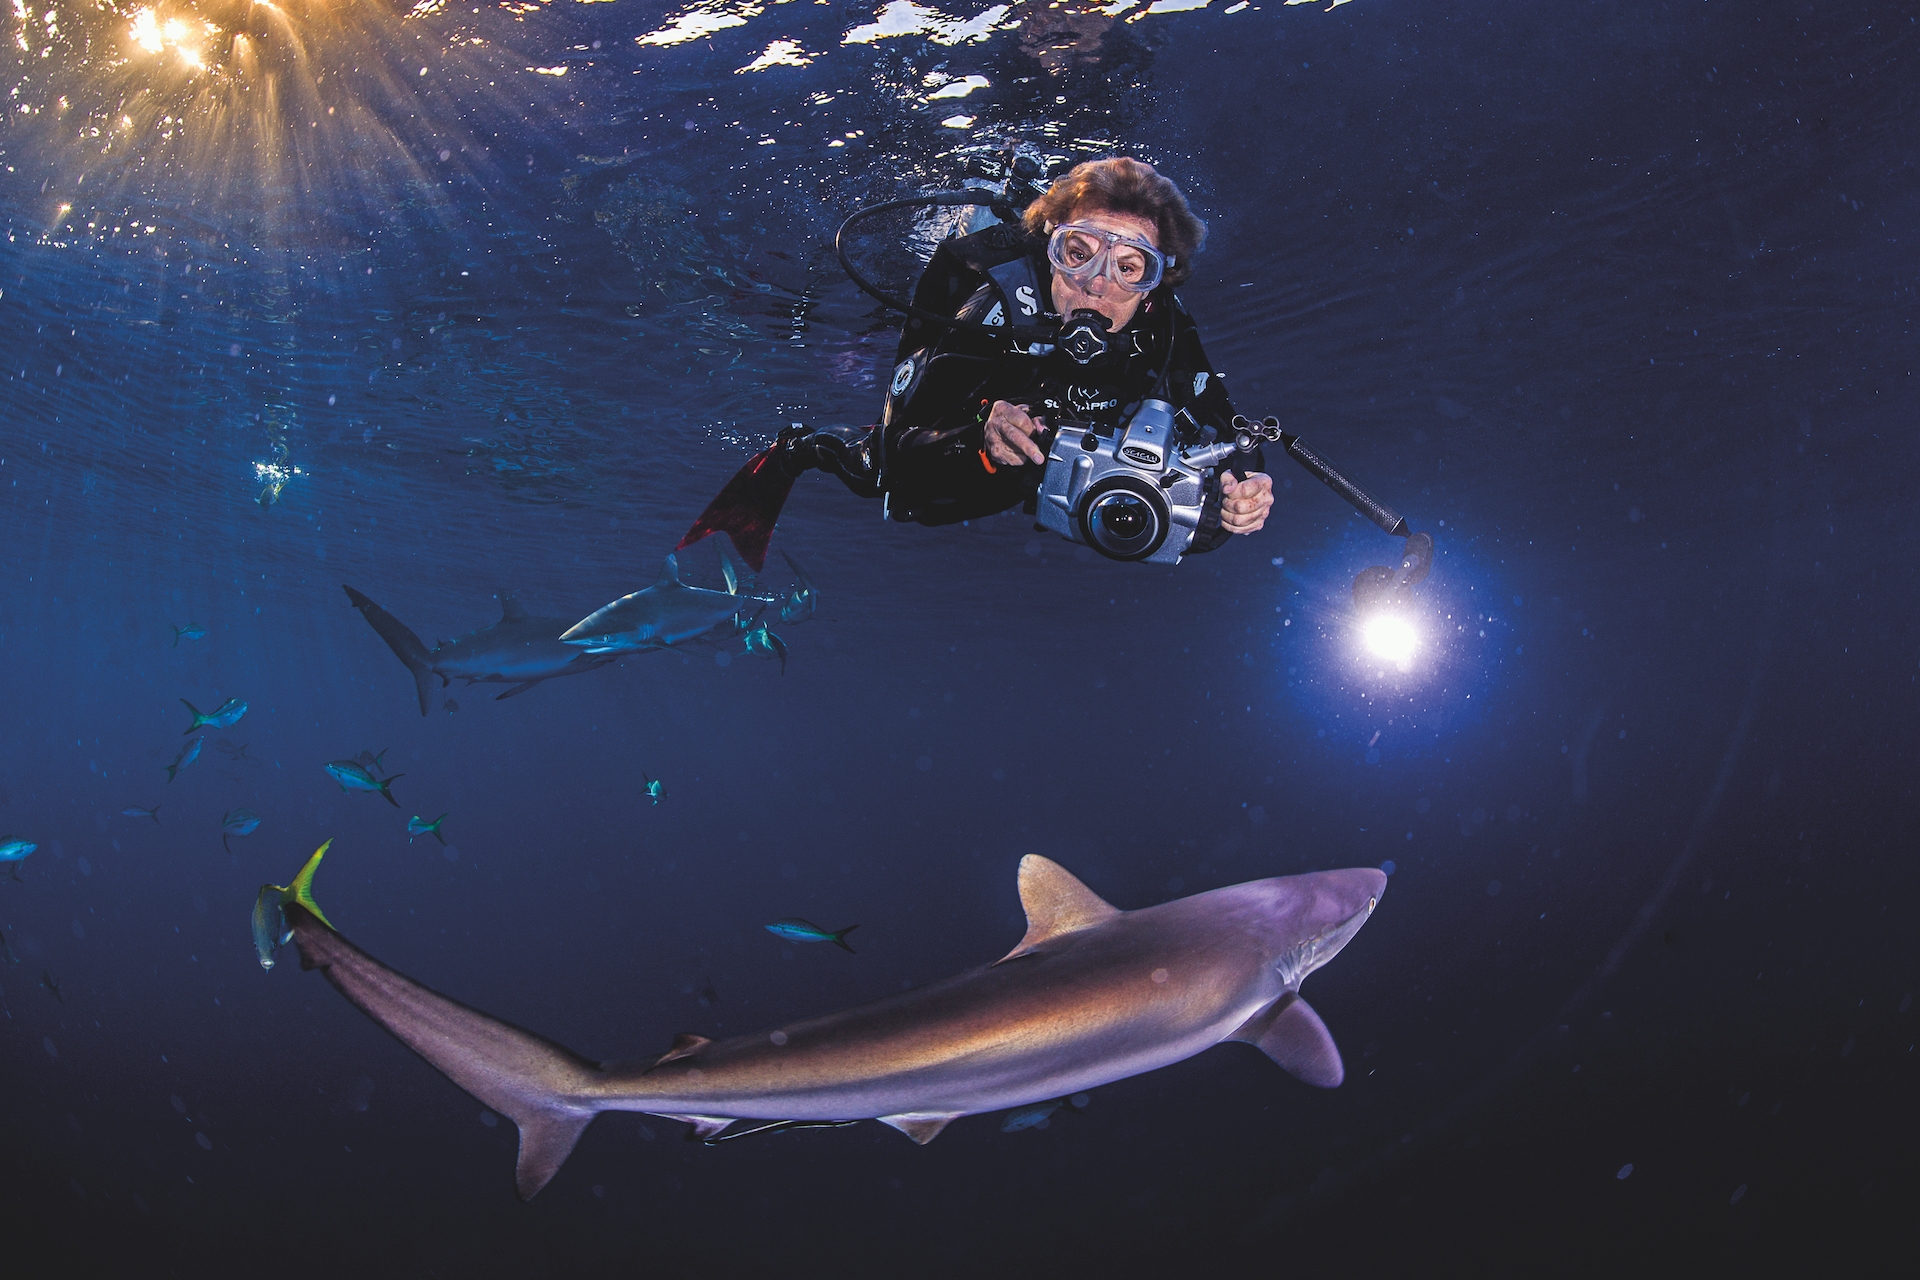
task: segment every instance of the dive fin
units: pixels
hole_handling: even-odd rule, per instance
[[[763,570],[774,527],[795,482],[775,457],[775,447],[770,447],[751,457],[708,505],[674,549],[681,550],[716,532],[727,532],[743,560],[757,573]]]
[[[918,1145],[926,1145],[939,1135],[948,1124],[964,1113],[909,1113],[890,1116],[876,1117],[883,1123],[895,1128],[909,1137]]]
[[[313,898],[311,892],[313,878],[321,861],[331,844],[331,838],[317,849],[285,889],[288,902],[299,905],[311,914],[330,930],[333,928]]]
[[[495,700],[504,700],[530,690],[542,681],[545,677],[525,681],[515,685],[497,696]]]
[[[597,1065],[548,1040],[453,1001],[378,962],[320,922],[302,901],[286,913],[304,968],[319,969],[346,998],[482,1104],[514,1121],[521,1135],[515,1185],[522,1200],[531,1198],[554,1176],[599,1108],[586,1100],[601,1072]]]
[[[1344,1079],[1344,1066],[1336,1044],[1322,1020],[1296,992],[1289,992],[1256,1014],[1227,1038],[1255,1044],[1291,1075],[1308,1084],[1324,1088],[1338,1087]]]
[[[423,717],[429,713],[431,695],[432,656],[416,635],[395,617],[350,586],[343,586],[348,598],[414,677],[420,710]]]
[[[1018,870],[1018,886],[1029,927],[1019,945],[998,963],[1002,963],[1028,953],[1054,937],[1100,924],[1120,914],[1119,910],[1101,898],[1058,864],[1041,855],[1031,854],[1023,857]]]

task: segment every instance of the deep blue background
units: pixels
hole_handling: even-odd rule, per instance
[[[399,15],[368,3],[283,11],[198,76],[125,51],[128,15],[32,13],[0,155],[0,496],[0,831],[41,842],[0,905],[17,964],[0,967],[0,1214],[10,1238],[121,1274],[310,1273],[1015,1274],[1479,1264],[1544,1270],[1859,1251],[1901,1239],[1914,1207],[1915,574],[1916,19],[1901,4],[1347,4],[1105,17],[1020,4],[982,41],[844,40],[877,6],[780,4],[696,41],[638,44],[682,11],[621,3]],[[942,531],[893,526],[819,476],[800,483],[775,543],[803,562],[824,597],[787,664],[651,653],[496,704],[481,685],[422,720],[405,673],[342,596],[350,582],[432,640],[493,622],[501,590],[568,621],[641,585],[725,475],[782,423],[869,420],[894,331],[832,263],[832,228],[862,202],[957,181],[968,148],[1012,136],[1064,158],[1132,151],[1181,181],[1212,231],[1185,298],[1243,411],[1277,414],[1439,540],[1421,657],[1406,675],[1357,658],[1347,583],[1396,549],[1295,470],[1264,533],[1171,570],[1109,564],[1007,517]],[[1021,933],[1014,865],[1044,851],[1124,908],[1259,876],[1395,861],[1383,909],[1308,992],[1347,1054],[1348,1083],[1321,1095],[1239,1046],[1095,1092],[1086,1114],[1007,1136],[982,1116],[921,1150],[879,1125],[699,1148],[671,1122],[607,1115],[532,1205],[512,1198],[513,1134],[292,962],[262,975],[245,928],[252,896],[331,836],[316,895],[343,932],[405,972],[598,1058],[644,1056],[681,1031],[730,1035],[930,980],[1000,955]],[[169,786],[186,712],[232,695],[252,710]],[[387,747],[403,811],[333,786],[323,762]],[[857,931],[858,956],[780,942],[759,926],[792,914]],[[254,469],[279,449],[301,471],[267,507]],[[451,849],[404,839],[403,818],[446,812]],[[966,99],[927,101],[929,73],[991,81]],[[219,816],[241,804],[265,820],[225,851]],[[814,60],[735,73],[783,37]]]

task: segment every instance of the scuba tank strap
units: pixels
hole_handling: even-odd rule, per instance
[[[985,267],[985,272],[1002,295],[1011,323],[1030,324],[1038,320],[1045,310],[1046,297],[1030,256],[1023,254],[1010,260]]]

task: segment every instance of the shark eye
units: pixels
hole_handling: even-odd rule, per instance
[[[1377,897],[1369,897],[1368,912],[1370,913],[1374,910],[1377,903]]]

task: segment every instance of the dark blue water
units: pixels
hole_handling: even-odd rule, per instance
[[[41,845],[0,897],[13,964],[0,964],[0,1196],[8,1241],[110,1274],[841,1274],[1371,1270],[1471,1259],[1500,1270],[1843,1255],[1900,1240],[1913,1215],[1916,590],[1914,380],[1920,24],[1902,4],[1414,4],[1142,6],[767,4],[155,6],[26,2],[9,22],[0,182],[0,577],[0,831]],[[774,544],[802,562],[824,601],[780,665],[715,646],[641,655],[501,701],[458,685],[423,719],[406,673],[341,594],[351,583],[434,642],[496,621],[502,592],[568,621],[644,584],[711,493],[778,426],[872,420],[897,329],[838,273],[831,232],[858,205],[944,185],[1012,138],[1060,160],[1132,152],[1177,178],[1212,231],[1184,298],[1244,412],[1276,414],[1439,540],[1409,671],[1361,656],[1347,584],[1397,549],[1284,459],[1267,529],[1174,569],[1108,563],[1009,516],[936,531],[890,524],[824,477],[802,479]],[[1346,1053],[1348,1082],[1316,1092],[1240,1045],[1095,1091],[1085,1112],[1014,1134],[979,1116],[922,1149],[878,1124],[699,1147],[671,1121],[608,1114],[532,1204],[513,1198],[514,1133],[282,954],[264,975],[247,936],[252,898],[331,837],[316,896],[346,935],[421,980],[599,1059],[655,1054],[679,1031],[731,1036],[924,983],[1001,955],[1022,933],[1014,865],[1042,851],[1124,908],[1268,875],[1394,863],[1382,909],[1309,993]],[[232,696],[251,708],[168,783],[188,713]],[[336,787],[323,763],[383,748],[399,807]],[[785,915],[859,926],[856,954],[780,941],[760,926]],[[929,233],[901,224],[873,270],[904,284]],[[405,838],[404,818],[445,812],[448,845]],[[263,821],[223,847],[221,815],[240,806]],[[719,585],[711,543],[688,573]]]

